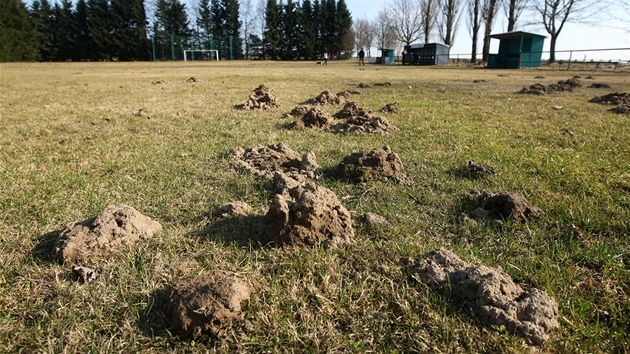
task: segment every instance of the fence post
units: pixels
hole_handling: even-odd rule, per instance
[[[152,45],[152,49],[153,61],[156,61],[156,55],[155,40],[155,36],[154,33],[151,37]]]
[[[174,62],[175,58],[175,51],[174,38],[174,34],[171,34],[171,45],[172,59]]]
[[[231,34],[229,37],[230,54],[230,60],[233,60],[233,37]]]
[[[572,51],[570,51],[570,55],[569,59],[568,66],[567,70],[570,70],[571,63],[572,57]]]

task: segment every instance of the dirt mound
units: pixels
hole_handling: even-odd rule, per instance
[[[244,319],[243,311],[249,304],[252,290],[245,280],[231,273],[217,271],[211,274],[204,274],[181,280],[174,286],[169,295],[167,310],[171,317],[172,323],[176,330],[190,337],[196,337],[204,335],[210,335],[221,336],[224,329],[229,328],[234,322]]]
[[[264,243],[270,243],[280,246],[288,245],[305,246],[312,246],[322,242],[331,247],[342,245],[350,242],[354,235],[350,213],[340,202],[335,193],[328,189],[311,182],[304,185],[299,184],[278,174],[279,184],[284,184],[285,188],[280,194],[276,194],[265,217],[266,221],[263,236]]]
[[[481,165],[477,164],[472,161],[468,161],[468,165],[470,173],[478,173],[495,174],[495,172],[492,168],[488,168]]]
[[[288,127],[292,129],[302,129],[307,128],[328,130],[334,123],[334,119],[330,115],[330,114],[318,107],[312,107],[304,114],[302,118],[288,125]]]
[[[607,84],[601,83],[594,83],[587,87],[588,88],[605,89],[611,89],[611,86]]]
[[[527,201],[522,195],[515,193],[500,193],[488,196],[485,201],[484,205],[470,212],[470,216],[475,219],[488,219],[488,221],[497,220],[503,221],[512,216],[513,219],[518,222],[526,222],[531,218],[540,216],[545,213],[541,209]]]
[[[359,88],[370,88],[371,86],[369,84],[365,83],[360,83],[356,86]]]
[[[403,184],[409,185],[414,182],[402,173],[404,166],[398,155],[391,150],[388,146],[381,148],[377,148],[370,151],[363,150],[347,156],[340,162],[336,168],[336,174],[345,176],[358,183],[365,182],[384,177],[391,178],[396,181]]]
[[[624,103],[626,104],[630,104],[630,93],[619,93],[616,92],[594,98],[588,101],[590,102],[605,104],[620,105]]]
[[[630,93],[619,93],[615,92],[610,94],[598,97],[592,98],[589,102],[605,104],[611,104],[618,106],[610,110],[614,113],[625,114],[630,114]]]
[[[163,227],[157,222],[141,214],[132,207],[124,205],[109,205],[95,217],[82,221],[78,221],[70,224],[61,233],[55,243],[54,251],[64,264],[75,264],[84,260],[93,255],[106,255],[123,250],[133,244],[141,238],[150,238]]]
[[[325,90],[316,97],[314,98],[310,98],[302,104],[315,105],[338,105],[344,102],[353,94],[360,94],[355,91],[343,91],[337,94],[329,90]]]
[[[399,129],[392,125],[386,118],[369,114],[366,116],[360,116],[352,117],[341,123],[335,125],[330,129],[336,133],[376,134],[388,135],[398,130]]]
[[[335,114],[335,117],[342,118],[347,118],[347,120],[342,122],[338,122],[325,111],[317,107],[311,108],[301,119],[289,124],[287,127],[291,129],[299,129],[310,128],[331,131],[335,133],[379,134],[386,135],[399,130],[388,122],[387,118],[376,116],[361,108],[354,102],[348,102],[341,111]]]
[[[194,77],[191,77],[185,81],[188,83],[196,83],[201,82],[200,80]]]
[[[281,171],[288,174],[297,179],[311,178],[315,178],[321,169],[317,163],[314,152],[308,152],[301,156],[296,152],[291,149],[285,144],[281,143],[264,146],[259,145],[248,149],[236,148],[230,150],[231,165],[236,171],[251,173],[258,176],[273,177],[274,171]]]
[[[390,113],[398,113],[398,109],[396,106],[397,102],[392,102],[394,103],[388,103],[380,110],[381,112]]]
[[[240,201],[236,201],[234,202],[227,203],[218,207],[214,210],[212,214],[219,217],[238,216],[243,216],[248,215],[251,211],[251,207],[247,203]]]
[[[374,86],[381,87],[389,86],[393,85],[389,82],[383,82],[381,83],[375,83]]]
[[[268,87],[262,84],[253,90],[254,94],[250,96],[248,100],[244,103],[235,106],[236,109],[245,110],[263,110],[272,109],[280,106],[279,100],[273,96],[271,91]]]
[[[345,119],[356,116],[366,116],[371,113],[371,112],[359,107],[357,103],[353,101],[350,101],[345,104],[343,109],[335,114],[334,118]]]
[[[546,332],[560,327],[557,321],[558,307],[556,301],[544,292],[537,289],[526,291],[512,281],[510,276],[501,270],[485,266],[475,266],[459,259],[453,252],[444,249],[440,249],[428,253],[426,257],[413,267],[413,271],[418,275],[421,281],[434,288],[441,289],[448,289],[449,294],[459,301],[463,301],[478,317],[481,321],[491,326],[504,327],[509,331],[523,337],[532,344],[540,345],[550,338]]]
[[[311,107],[307,105],[297,105],[290,113],[291,116],[296,116],[294,117],[302,116],[308,112]]]
[[[529,94],[542,95],[551,93],[556,92],[562,92],[567,91],[572,92],[573,90],[582,86],[577,77],[566,80],[560,81],[556,84],[551,84],[547,86],[539,83],[524,88],[517,93],[524,94]]]

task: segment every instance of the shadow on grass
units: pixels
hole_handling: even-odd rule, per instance
[[[143,334],[150,337],[159,337],[166,340],[171,339],[178,339],[171,332],[170,314],[168,312],[168,297],[171,290],[172,289],[169,287],[157,289],[150,293],[146,306],[143,308],[138,320],[138,327]]]
[[[37,264],[46,264],[59,263],[59,258],[54,252],[54,246],[57,239],[63,230],[59,230],[53,231],[37,237],[36,240],[36,244],[31,251],[31,255]]]
[[[220,218],[211,221],[204,229],[192,233],[187,236],[200,240],[231,244],[235,245],[241,248],[246,248],[253,249],[262,247],[262,235],[264,227],[265,215],[239,215]]]
[[[463,165],[447,170],[448,174],[456,178],[460,179],[477,180],[481,180],[489,177],[491,175],[485,174],[487,173],[472,172],[467,165]]]

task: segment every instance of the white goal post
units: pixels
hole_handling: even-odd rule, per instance
[[[203,53],[208,53],[209,57],[208,55],[209,60],[213,60],[213,56],[212,53],[214,52],[216,60],[219,61],[219,51],[217,50],[184,50],[184,61],[187,61],[189,56],[192,54],[200,53],[200,58],[199,60],[203,60],[207,57]],[[199,59],[195,58],[194,60],[198,60]]]

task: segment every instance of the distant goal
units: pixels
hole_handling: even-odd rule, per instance
[[[215,60],[219,61],[219,50],[184,50],[184,61],[193,60],[193,61],[200,60]]]

